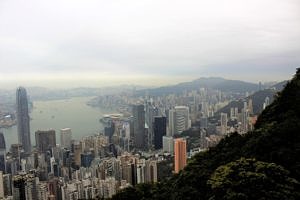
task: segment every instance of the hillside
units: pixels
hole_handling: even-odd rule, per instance
[[[197,90],[202,87],[207,88],[216,89],[220,90],[224,92],[245,93],[246,92],[257,91],[258,89],[258,84],[251,83],[237,80],[228,80],[223,78],[215,77],[211,77],[209,78],[200,78],[196,80],[189,82],[180,83],[176,85],[166,86],[157,88],[147,89],[137,91],[137,95],[143,95],[147,93],[150,95],[158,96],[168,94],[177,94],[181,93],[186,90]]]
[[[223,139],[217,146],[195,156],[189,161],[185,169],[168,180],[153,185],[149,184],[144,184],[125,189],[117,194],[111,199],[212,199],[271,199],[300,199],[300,133],[300,69],[298,69],[295,76],[275,98],[274,102],[264,110],[259,117],[254,131],[244,135],[240,135],[235,133]]]
[[[265,90],[258,91],[248,97],[247,98],[234,101],[231,101],[229,104],[218,111],[218,115],[220,113],[228,113],[226,114],[230,115],[230,109],[236,107],[240,110],[242,109],[244,105],[244,101],[248,102],[250,98],[251,100],[252,98],[253,108],[253,113],[255,114],[259,114],[262,112],[263,108],[263,104],[267,96],[268,98],[269,96],[270,102],[273,102],[274,98],[274,94],[275,95],[283,89],[287,82],[285,81],[283,81],[274,85],[268,89],[263,89]]]

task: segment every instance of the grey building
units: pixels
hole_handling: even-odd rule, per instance
[[[42,153],[44,153],[49,150],[56,146],[56,137],[55,130],[48,130],[42,131],[44,130],[39,130],[35,132],[36,146],[38,150]]]
[[[5,172],[6,172],[6,147],[5,140],[4,136],[2,132],[0,132],[0,171]]]
[[[134,146],[139,149],[145,149],[146,145],[145,125],[145,116],[144,105],[133,105],[132,111],[133,115],[133,123],[134,141]]]
[[[16,92],[16,96],[17,116],[18,136],[18,140],[20,144],[22,144],[23,150],[24,148],[25,153],[30,153],[31,151],[30,129],[30,119],[28,109],[28,102],[26,89],[22,87],[18,87]]]

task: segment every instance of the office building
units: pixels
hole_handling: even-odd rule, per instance
[[[220,121],[221,125],[221,129],[220,131],[221,135],[226,135],[227,133],[227,124],[228,122],[227,113],[221,113],[221,117]]]
[[[20,87],[17,89],[16,96],[17,118],[18,136],[18,140],[20,144],[22,144],[23,150],[24,148],[25,153],[29,154],[31,151],[30,129],[30,119],[28,109],[28,104],[27,93],[25,89],[26,88]]]
[[[145,116],[144,105],[133,105],[132,111],[133,115],[133,121],[134,143],[135,147],[139,149],[145,149],[146,145],[145,125]]]
[[[152,147],[154,140],[154,121],[154,117],[159,115],[159,111],[157,107],[152,104],[154,103],[150,100],[151,101],[146,102],[145,111],[145,121],[146,125],[148,128],[147,140],[148,142],[148,147]]]
[[[86,152],[88,153],[82,153],[81,156],[81,166],[86,168],[89,167],[90,167],[91,163],[92,162],[94,158],[92,153],[90,152]]]
[[[208,127],[208,118],[206,117],[201,117],[200,120],[200,128],[207,129]]]
[[[186,106],[175,106],[175,108],[169,111],[169,127],[170,135],[172,136],[181,134],[184,131],[190,128],[191,126],[191,122],[189,118],[189,108]]]
[[[1,171],[5,173],[6,171],[6,146],[5,139],[3,133],[0,132],[0,171]]]
[[[164,152],[173,153],[174,151],[174,141],[173,137],[167,136],[163,136],[163,150]]]
[[[175,168],[175,173],[179,173],[179,171],[183,169],[186,165],[187,163],[187,159],[186,150],[187,152],[186,145],[186,140],[182,138],[177,138],[176,140],[175,138],[174,151],[175,155],[174,158],[175,164],[174,162]]]
[[[166,117],[160,116],[161,117],[156,116],[158,117],[154,117],[153,129],[154,131],[154,148],[157,149],[161,149],[163,146],[163,136],[166,136]]]
[[[4,192],[4,196],[12,196],[12,175],[10,174],[4,174],[3,177],[3,182]]]
[[[25,188],[26,182],[26,177],[23,175],[15,175],[13,178],[13,199],[15,200],[19,200],[23,199],[25,200],[26,198],[26,192]]]
[[[0,171],[0,199],[3,199],[5,195],[4,194],[4,186],[3,173],[4,172]]]
[[[44,130],[39,130],[35,132],[36,144],[37,149],[42,153],[46,153],[45,152],[50,150],[50,152],[52,148],[56,146],[56,137],[55,130],[50,130],[42,131]]]
[[[70,149],[71,148],[72,132],[70,128],[63,128],[65,129],[61,129],[61,136],[60,134],[61,138],[60,136],[61,147],[64,148]]]

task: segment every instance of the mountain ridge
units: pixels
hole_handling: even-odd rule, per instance
[[[192,81],[179,83],[174,85],[164,86],[156,88],[145,89],[137,91],[137,95],[146,95],[144,94],[154,95],[158,96],[168,94],[177,94],[181,93],[186,90],[197,90],[202,87],[205,88],[217,89],[222,91],[225,92],[229,92],[242,93],[256,91],[258,90],[259,86],[258,84],[247,82],[239,80],[231,80],[219,77],[202,77]]]

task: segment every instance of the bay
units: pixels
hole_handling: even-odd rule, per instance
[[[103,124],[99,123],[99,119],[105,114],[109,114],[117,112],[116,110],[104,108],[91,107],[85,104],[94,97],[76,97],[74,98],[60,100],[38,101],[33,101],[33,109],[30,115],[31,119],[30,124],[31,140],[31,144],[35,146],[35,131],[39,130],[43,130],[54,129],[56,132],[56,143],[59,144],[60,142],[60,129],[65,128],[72,128],[72,139],[80,140],[82,137],[95,134],[103,131]],[[7,149],[9,149],[11,144],[18,143],[17,130],[17,125],[9,128],[1,130],[4,134]]]

